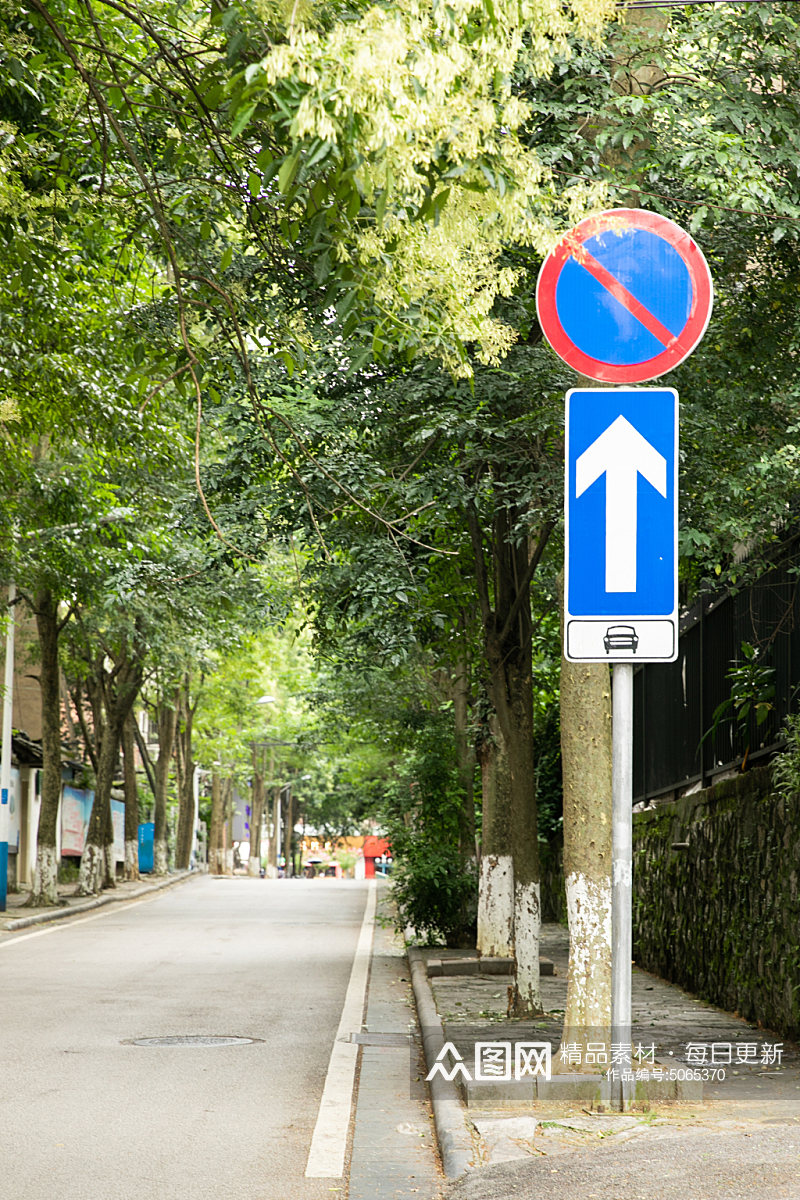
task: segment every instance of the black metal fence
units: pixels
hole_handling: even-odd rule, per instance
[[[753,585],[734,594],[705,598],[682,622],[679,656],[675,663],[645,665],[634,674],[634,801],[650,800],[697,783],[706,787],[717,775],[772,754],[782,743],[782,727],[786,714],[797,709],[800,684],[800,536],[782,549],[781,564],[770,569]],[[746,720],[738,719],[732,706],[714,720],[719,706],[732,698],[751,703]],[[767,716],[760,725],[757,719],[757,704]],[[755,657],[748,659],[746,645],[756,649]]]

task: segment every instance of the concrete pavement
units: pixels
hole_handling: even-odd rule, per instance
[[[706,1200],[780,1200],[784,1197],[800,1200],[800,1052],[782,1037],[751,1025],[635,968],[633,975],[634,1045],[655,1046],[655,1058],[682,1072],[705,1053],[708,1068],[712,1055],[726,1079],[705,1080],[702,1100],[684,1104],[659,1104],[624,1115],[600,1110],[585,1102],[529,1102],[520,1109],[467,1107],[463,1102],[459,1119],[474,1139],[475,1151],[468,1173],[441,1190],[447,1200],[573,1200],[582,1197],[604,1200]],[[506,981],[497,976],[441,976],[426,982],[443,1022],[445,1036],[463,1051],[466,1062],[477,1036],[493,1041],[515,1040],[521,1033],[520,1023],[506,1020]],[[545,1014],[526,1035],[550,1042],[557,1059],[566,990],[568,935],[560,926],[546,926],[541,951],[555,963],[556,975],[542,977]],[[440,949],[422,952],[430,957],[441,957]]]
[[[715,1200],[796,1200],[800,1195],[800,1129],[772,1127],[768,1128],[744,1128],[732,1132],[719,1129],[659,1128],[626,1142],[607,1140],[592,1149],[569,1151],[554,1158],[545,1152],[535,1163],[510,1162],[477,1171],[447,1189],[447,1200],[624,1200]]]
[[[426,1083],[424,1060],[404,943],[391,927],[391,907],[384,887],[375,930],[367,1008],[363,1030],[357,1104],[354,1127],[349,1182],[348,1200],[428,1200],[444,1184],[436,1152],[436,1141]]]

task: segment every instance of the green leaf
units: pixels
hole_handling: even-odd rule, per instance
[[[278,185],[281,192],[286,196],[294,179],[300,160],[300,153],[299,149],[292,154],[284,159],[278,174]]]
[[[242,107],[237,110],[231,129],[231,137],[236,138],[244,129],[250,121],[257,106],[256,102]]]
[[[361,208],[361,198],[357,187],[353,186],[350,191],[350,195],[347,204],[346,212],[349,219],[354,220],[359,213]]]

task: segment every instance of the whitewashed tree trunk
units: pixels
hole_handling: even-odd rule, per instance
[[[134,840],[125,840],[125,847],[124,880],[129,881],[139,880],[138,842]]]
[[[478,909],[478,923],[477,948],[480,955],[490,957],[512,958],[514,954],[514,892],[513,859],[511,855],[482,854],[480,864]]]
[[[168,843],[166,839],[155,841],[154,850],[154,874],[162,876],[168,874]]]
[[[57,905],[59,901],[57,887],[59,862],[55,847],[46,845],[38,845],[32,893],[28,903],[31,907]]]
[[[105,872],[105,847],[94,843],[87,843],[84,848],[80,866],[78,895],[86,895],[99,894],[102,889]]]
[[[489,734],[480,747],[482,805],[483,811],[477,923],[477,949],[481,956],[514,958],[514,876],[510,817],[511,801],[510,780],[505,746],[495,716],[489,719]]]
[[[102,884],[103,888],[116,887],[116,862],[113,842],[108,842],[104,847],[104,875]]]
[[[540,883],[531,881],[525,882],[516,881],[514,892],[515,901],[514,910],[515,934],[514,942],[516,965],[515,988],[515,1003],[517,1010],[528,1014],[542,1012],[539,960],[541,924],[541,910]]]
[[[251,856],[248,860],[248,875],[254,877],[260,877],[261,863],[259,858]]]
[[[566,878],[567,907],[570,935],[570,952],[568,978],[568,991],[562,1041],[582,1048],[582,1069],[604,1068],[609,1064],[591,1055],[587,1063],[585,1049],[589,1043],[610,1045],[611,968],[611,879],[596,881],[574,870]]]

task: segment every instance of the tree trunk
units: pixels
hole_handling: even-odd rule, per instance
[[[611,702],[609,668],[604,664],[578,664],[561,661],[561,736],[563,785],[564,869],[570,937],[570,956],[562,1044],[578,1047],[582,1069],[603,1069],[609,1064],[586,1050],[589,1043],[611,1046],[611,920],[612,792]]]
[[[294,817],[293,812],[293,797],[291,785],[286,787],[286,816],[284,834],[285,848],[284,852],[285,862],[285,877],[288,878],[293,875],[292,846]]]
[[[225,781],[223,789],[225,818],[224,831],[224,873],[229,876],[233,876],[234,870],[233,825],[233,810],[234,806],[233,793],[233,777],[228,777]]]
[[[539,969],[539,949],[541,922],[540,880],[533,731],[532,676],[529,652],[525,663],[507,665],[505,672],[508,685],[511,723],[502,731],[507,748],[512,801],[511,828],[513,846],[515,978],[509,993],[509,1013],[525,1018],[542,1012]]]
[[[477,947],[480,956],[514,958],[514,882],[510,812],[510,778],[505,744],[497,725],[496,717],[491,716],[486,738],[481,743],[480,753],[482,792],[482,834],[479,881]]]
[[[111,793],[117,762],[121,731],[117,723],[106,720],[100,741],[94,799],[86,836],[86,841],[81,861],[78,887],[75,895],[90,895],[99,894],[105,885],[116,886],[108,867],[108,853],[106,847],[111,845],[113,854],[113,827],[111,815]]]
[[[264,778],[261,770],[262,764],[259,758],[258,748],[254,745],[253,752],[253,779],[249,837],[249,851],[248,872],[250,876],[259,877],[261,869],[261,829],[264,804]]]
[[[224,873],[224,863],[222,830],[224,821],[223,797],[220,778],[217,772],[212,771],[212,796],[208,852],[209,874],[220,875]]]
[[[180,758],[182,767],[179,791],[179,802],[178,825],[176,839],[176,866],[181,870],[186,870],[190,866],[194,834],[195,814],[194,791],[194,775],[195,767],[192,752],[192,734],[194,714],[196,705],[192,705],[190,695],[190,680],[187,674],[181,691],[180,700],[181,717],[178,737],[180,744]]]
[[[36,863],[32,891],[26,903],[31,906],[46,906],[59,904],[57,888],[58,863],[57,848],[57,829],[62,783],[60,720],[60,677],[58,657],[58,602],[50,591],[45,589],[37,593],[34,604],[41,658],[40,671],[43,763]]]
[[[271,820],[271,826],[272,832],[269,847],[269,859],[267,873],[269,878],[277,878],[278,870],[281,803],[279,786],[273,785],[272,789]]]
[[[178,825],[176,836],[176,867],[180,870],[186,870],[190,867],[194,832],[194,762],[190,759],[188,766],[184,762],[184,773],[179,800]]]
[[[452,681],[452,693],[456,756],[461,799],[458,815],[459,825],[459,855],[462,873],[474,873],[477,855],[475,817],[475,778],[476,756],[473,742],[469,732],[470,700],[469,670],[466,655],[457,662]],[[474,944],[476,915],[469,894],[465,894],[460,913],[460,927],[456,932],[457,945],[470,946]],[[466,638],[466,624],[462,616],[459,623],[462,640]]]
[[[96,656],[92,676],[87,680],[93,709],[95,732],[95,751],[97,764],[95,794],[80,870],[77,895],[97,894],[102,888],[116,886],[111,795],[123,730],[136,700],[143,677],[143,663],[140,656],[124,648],[109,672],[106,665],[108,655],[103,651]]]
[[[532,670],[532,625],[530,603],[530,581],[546,545],[552,526],[546,522],[534,542],[519,538],[517,530],[522,515],[512,506],[497,505],[493,517],[490,564],[491,576],[487,565],[483,530],[474,504],[467,513],[476,570],[476,580],[483,624],[488,690],[507,757],[511,807],[511,834],[513,850],[515,977],[509,989],[509,1015],[532,1017],[542,1012],[539,975],[539,941],[541,922],[540,885],[533,727]]]
[[[134,748],[135,742],[134,727],[135,721],[132,709],[124,722],[122,733],[125,809],[125,847],[124,880],[131,881],[139,879],[138,849],[139,803],[136,777]]]
[[[170,768],[177,724],[177,694],[168,702],[163,696],[158,707],[158,716],[159,756],[155,765],[154,816],[154,875],[165,876],[168,872],[169,855],[167,813],[167,796]]]

